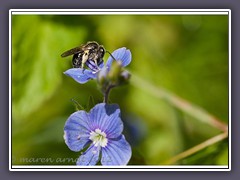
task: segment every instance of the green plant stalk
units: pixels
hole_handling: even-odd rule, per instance
[[[224,132],[205,141],[204,142],[197,145],[179,154],[168,160],[163,163],[163,164],[168,165],[170,165],[176,163],[176,162],[189,156],[207,147],[221,141],[222,140],[228,137],[228,132]]]
[[[103,102],[107,104],[108,103],[108,99],[110,91],[111,88],[109,86],[104,93],[104,98]]]
[[[110,92],[112,88],[116,87],[117,86],[112,84],[108,86],[103,93],[104,95],[104,97],[103,102],[107,104],[108,102]]]
[[[132,74],[131,85],[143,90],[144,91],[149,93],[154,96],[165,100],[177,108],[197,119],[214,127],[224,132],[228,132],[228,125],[222,122],[202,108],[187,101],[164,89],[161,87],[157,87],[151,83],[138,76],[133,73],[130,74]]]

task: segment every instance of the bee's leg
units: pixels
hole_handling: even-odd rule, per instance
[[[99,65],[98,60],[98,56],[96,56],[93,58],[94,64],[97,70],[99,68],[98,65]]]
[[[97,59],[94,59],[95,65],[98,67]]]
[[[83,67],[82,72],[84,74],[85,69]]]
[[[82,57],[81,69],[82,67],[83,69],[84,65],[88,59],[89,54],[89,50],[88,50],[86,51],[85,51]]]

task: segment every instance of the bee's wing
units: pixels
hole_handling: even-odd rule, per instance
[[[76,47],[69,50],[61,54],[61,57],[66,57],[80,52],[83,51],[82,46],[78,47]]]

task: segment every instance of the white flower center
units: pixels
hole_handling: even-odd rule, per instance
[[[92,140],[94,145],[97,146],[105,147],[107,144],[108,143],[108,139],[106,137],[106,133],[101,131],[101,130],[97,128],[97,129],[94,130],[96,131],[91,131],[89,139]]]

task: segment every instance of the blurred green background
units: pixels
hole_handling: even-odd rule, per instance
[[[79,84],[69,77],[65,76],[63,72],[71,67],[71,57],[65,58],[60,57],[61,53],[69,49],[93,40],[103,44],[106,49],[111,52],[118,48],[125,46],[132,51],[132,62],[126,69],[157,87],[162,87],[182,98],[201,107],[227,124],[228,121],[228,16],[202,15],[89,15],[12,15],[12,159],[13,165],[26,164],[36,165],[51,164],[62,165],[75,164],[70,158],[77,159],[80,154],[69,150],[63,139],[63,128],[68,116],[76,110],[72,98],[78,102],[85,108],[90,108],[94,105],[92,101],[96,103],[102,102],[102,96],[94,80],[83,85]],[[161,165],[167,160],[188,149],[220,133],[220,131],[181,111],[172,105],[143,90],[148,87],[138,88],[132,85],[131,80],[129,84],[112,90],[110,97],[111,103],[119,103],[125,127],[124,132],[132,147],[133,153],[129,165]],[[228,165],[228,141],[224,140],[175,163],[181,165]],[[104,59],[108,59],[107,53]]]

